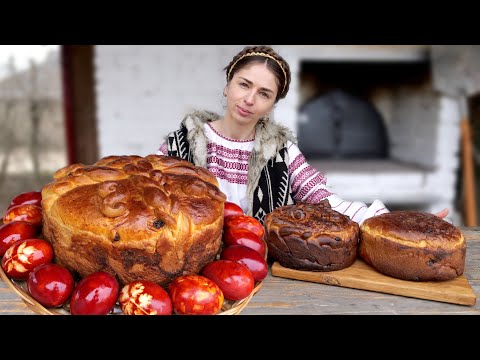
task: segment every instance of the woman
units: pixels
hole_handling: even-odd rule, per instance
[[[180,129],[167,135],[166,142],[161,145],[157,153],[163,155],[176,156],[186,159],[196,165],[208,168],[218,179],[220,188],[227,196],[227,200],[240,205],[245,213],[263,222],[264,216],[277,207],[299,202],[318,203],[327,199],[331,208],[348,216],[360,224],[366,219],[389,211],[381,201],[376,200],[368,207],[365,203],[347,201],[334,194],[327,185],[325,176],[309,165],[297,145],[297,140],[289,129],[269,119],[269,115],[277,102],[286,97],[290,84],[291,76],[288,63],[269,46],[249,46],[240,51],[225,68],[227,82],[223,92],[227,104],[223,116],[207,111],[199,111],[189,114],[183,119]],[[449,210],[445,209],[435,215],[444,218]]]

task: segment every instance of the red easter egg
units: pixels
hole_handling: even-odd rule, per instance
[[[250,216],[244,215],[232,215],[224,218],[224,230],[231,228],[243,228],[249,230],[253,232],[262,240],[264,236],[264,228],[262,224],[256,219]]]
[[[4,271],[10,278],[18,280],[26,280],[29,274],[36,266],[51,262],[54,254],[53,248],[50,242],[42,239],[31,238],[16,242],[7,249],[2,259],[1,265]]]
[[[70,271],[61,265],[54,263],[47,263],[35,267],[29,274],[27,282],[27,288],[32,297],[41,304],[47,307],[58,307],[67,302],[73,290],[75,283],[74,277]]]
[[[0,228],[0,257],[4,255],[7,249],[14,243],[18,241],[36,237],[39,231],[37,226],[31,223],[24,221],[13,221],[8,223],[1,225]]]
[[[165,290],[159,285],[151,281],[143,280],[136,280],[138,281],[133,281],[123,286],[120,292],[119,301],[122,312],[127,315],[172,315],[172,302],[166,290]]]
[[[31,223],[37,226],[42,226],[42,209],[40,206],[32,204],[23,204],[21,205],[17,205],[10,208],[5,212],[3,219],[3,223],[8,223],[14,221],[26,221]]]
[[[264,241],[253,232],[244,228],[230,227],[225,229],[223,235],[223,240],[226,246],[237,245],[242,245],[250,248],[256,251],[264,258],[265,256],[266,249]]]
[[[30,191],[28,192],[24,192],[17,195],[12,199],[8,207],[9,208],[19,205],[26,204],[31,204],[39,206],[41,206],[42,196],[40,191]]]
[[[230,216],[233,215],[244,215],[244,211],[243,210],[240,206],[235,203],[227,201],[224,204],[224,217]]]
[[[207,264],[202,270],[201,274],[216,283],[223,293],[225,299],[232,300],[240,300],[245,298],[253,291],[254,285],[254,279],[252,274],[248,268],[237,262],[229,260],[216,260]]]
[[[110,273],[103,271],[97,271],[86,276],[81,279],[73,290],[70,301],[70,311],[72,315],[105,315],[111,312],[117,300],[119,293],[119,284],[116,278]]]
[[[213,315],[220,311],[224,301],[224,296],[219,286],[213,281],[203,276],[194,274],[180,276],[173,280],[169,285],[168,290],[175,313],[187,315]]]
[[[265,260],[259,253],[252,249],[242,245],[231,245],[233,246],[228,246],[221,251],[220,259],[225,260],[230,260],[238,262],[243,265],[247,267],[251,272],[255,281],[261,281],[267,276],[268,272],[268,266]]]

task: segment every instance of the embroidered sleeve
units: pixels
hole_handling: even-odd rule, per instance
[[[156,153],[158,155],[168,155],[167,144],[166,142],[162,144],[158,149]]]
[[[290,158],[289,169],[289,174],[293,199],[297,202],[301,201],[315,204],[325,199],[329,201],[331,208],[350,217],[354,221],[360,224],[367,218],[385,213],[389,211],[381,201],[376,200],[368,207],[365,203],[356,201],[349,201],[342,199],[332,191],[332,190],[327,184],[327,178],[320,172],[308,164],[304,156],[296,145],[289,142],[288,146],[289,160]]]
[[[327,198],[330,204],[331,208],[337,211],[350,217],[354,221],[360,224],[368,218],[385,213],[389,212],[385,205],[379,200],[374,200],[370,206],[368,206],[362,202],[354,201],[354,202],[345,200],[334,194],[333,194]]]

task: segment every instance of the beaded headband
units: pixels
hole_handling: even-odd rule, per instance
[[[260,52],[251,52],[243,55],[233,63],[229,69],[227,76],[227,82],[229,78],[231,71],[240,60],[247,56],[260,56],[269,58],[275,61],[279,66],[282,70],[284,75],[284,79],[285,79],[283,88],[281,93],[282,95],[285,90],[286,85],[287,81],[287,75],[285,70],[280,61],[279,61],[272,56],[266,53]]]

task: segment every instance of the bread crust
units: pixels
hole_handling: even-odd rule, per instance
[[[270,257],[279,262],[282,266],[299,270],[322,271],[331,271],[343,269],[353,264],[356,259],[359,236],[359,225],[346,216],[321,204],[310,204],[303,203],[299,204],[283,206],[278,208],[265,216],[265,239],[267,243]]]
[[[60,169],[54,174],[54,180],[42,188],[43,236],[53,244],[55,255],[55,261],[83,277],[93,272],[102,270],[115,274],[121,284],[140,279],[152,281],[164,287],[180,274],[199,273],[203,267],[214,259],[221,247],[224,203],[227,197],[219,190],[217,180],[209,171],[178,158],[158,155],[143,156],[108,156],[89,166],[77,164]]]
[[[438,281],[449,280],[463,274],[465,265],[466,243],[463,235],[458,228],[444,220],[432,214],[415,211],[395,211],[367,219],[361,224],[360,231],[359,256],[366,262],[382,273],[399,279],[415,281]]]

